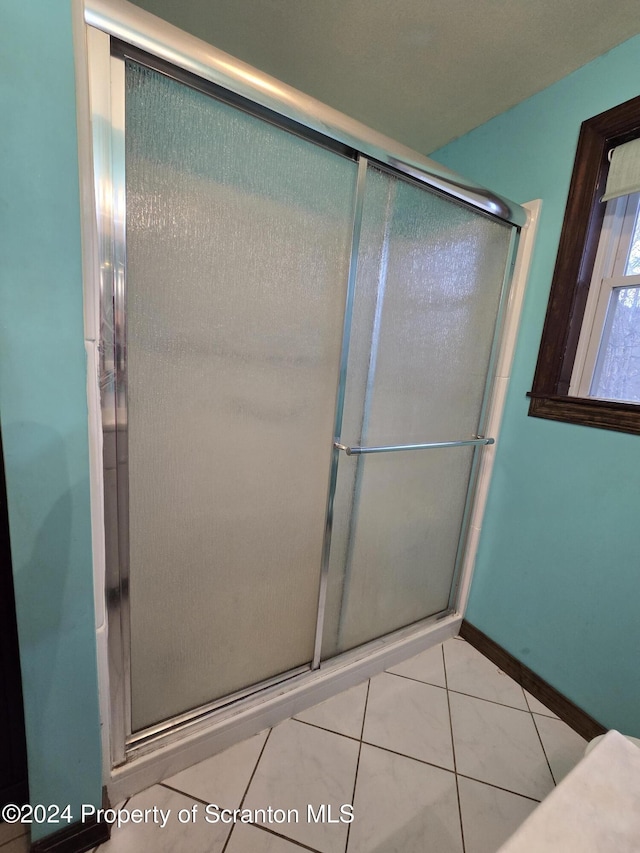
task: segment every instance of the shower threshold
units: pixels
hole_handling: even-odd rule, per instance
[[[114,803],[217,753],[265,728],[270,727],[412,656],[457,634],[462,620],[460,612],[445,611],[334,657],[313,670],[307,665],[281,675],[259,685],[150,727],[131,736],[127,741],[125,762],[112,769],[107,785],[110,801]]]

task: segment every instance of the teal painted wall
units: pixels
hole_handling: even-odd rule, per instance
[[[432,154],[433,158],[519,202],[541,198],[543,205],[514,365],[467,614],[470,621],[603,724],[640,737],[640,521],[640,437],[527,417],[527,392],[531,387],[581,121],[640,94],[640,37],[635,37],[512,109]]]
[[[0,31],[2,130],[0,138],[0,205],[2,253],[0,268],[0,413],[5,447],[12,544],[23,673],[32,802],[65,804],[100,803],[101,772],[91,565],[87,434],[73,67],[69,0],[5,0]],[[529,100],[436,153],[435,158],[520,201],[542,197],[544,207],[468,615],[471,621],[606,725],[640,736],[640,686],[637,669],[640,628],[637,612],[640,599],[639,438],[528,418],[525,394],[531,383],[580,121],[640,92],[640,37],[630,41]],[[59,827],[34,827],[35,839]]]
[[[71,804],[77,815],[82,802],[101,804],[101,760],[92,580],[85,356],[83,338],[81,258],[74,76],[70,0],[8,0],[2,3],[0,97],[3,130],[0,136],[0,414],[4,444],[27,733],[30,794],[33,803]],[[38,839],[61,826],[32,826],[32,836]]]

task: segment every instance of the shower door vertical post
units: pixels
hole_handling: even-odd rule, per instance
[[[105,590],[108,621],[107,646],[110,693],[110,750],[114,767],[124,762],[127,738],[131,730],[129,630],[128,603],[128,552],[126,372],[125,277],[126,209],[124,162],[124,68],[122,62],[110,56],[110,37],[96,30],[89,30],[89,74],[93,140],[94,180],[98,249],[100,309],[99,377],[102,423],[105,531]]]
[[[368,162],[367,158],[360,156],[358,163],[358,168],[346,299],[343,330],[343,336],[335,413],[333,446],[331,460],[323,545],[320,584],[312,669],[318,669],[320,665],[326,603],[335,492],[339,459],[339,450],[334,445],[340,441],[342,426],[350,339],[361,229]]]
[[[386,290],[391,220],[391,213],[395,196],[395,185],[390,185],[385,208],[385,225],[380,263],[376,286],[375,309],[371,336],[371,340],[365,387],[359,440],[360,444],[366,443],[370,416],[372,394],[374,387],[383,308]],[[345,561],[343,585],[338,634],[338,642],[340,645],[345,613],[348,605],[350,590],[351,563],[358,515],[356,509],[358,505],[362,480],[364,459],[360,456],[356,460],[356,466],[350,512],[347,552]]]
[[[122,640],[122,692],[124,700],[124,723],[126,735],[131,735],[131,664],[130,619],[129,502],[129,460],[128,456],[127,343],[126,244],[125,105],[125,69],[123,60],[112,56],[110,61],[112,101],[112,173],[114,206],[113,259],[113,319],[115,386],[117,494],[119,595],[120,620]]]
[[[521,232],[514,228],[511,235],[496,321],[495,329],[489,361],[485,386],[478,423],[477,434],[483,437],[486,433],[491,402],[495,384],[497,364],[501,345],[516,257]],[[469,536],[469,527],[475,499],[478,477],[483,450],[482,446],[476,446],[474,453],[470,475],[468,492],[464,510],[459,544],[457,552],[448,608],[452,610],[458,609],[458,602],[460,582]]]

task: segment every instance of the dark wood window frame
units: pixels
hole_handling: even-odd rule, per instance
[[[596,253],[603,222],[605,206],[600,200],[604,193],[609,166],[608,153],[613,147],[640,137],[640,100],[639,96],[583,122],[580,133],[536,369],[530,399],[529,415],[578,424],[640,434],[640,405],[572,396],[568,394],[588,293],[592,278]]]

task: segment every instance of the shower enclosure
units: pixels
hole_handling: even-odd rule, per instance
[[[477,466],[483,446],[493,441],[483,433],[500,326],[523,211],[303,97],[168,27],[153,39],[145,29],[158,21],[122,3],[119,19],[110,4],[94,3],[88,11],[95,178],[100,262],[100,371],[103,435],[106,574],[114,764],[126,761],[129,749],[240,703],[276,685],[295,684],[351,651],[453,613]]]

